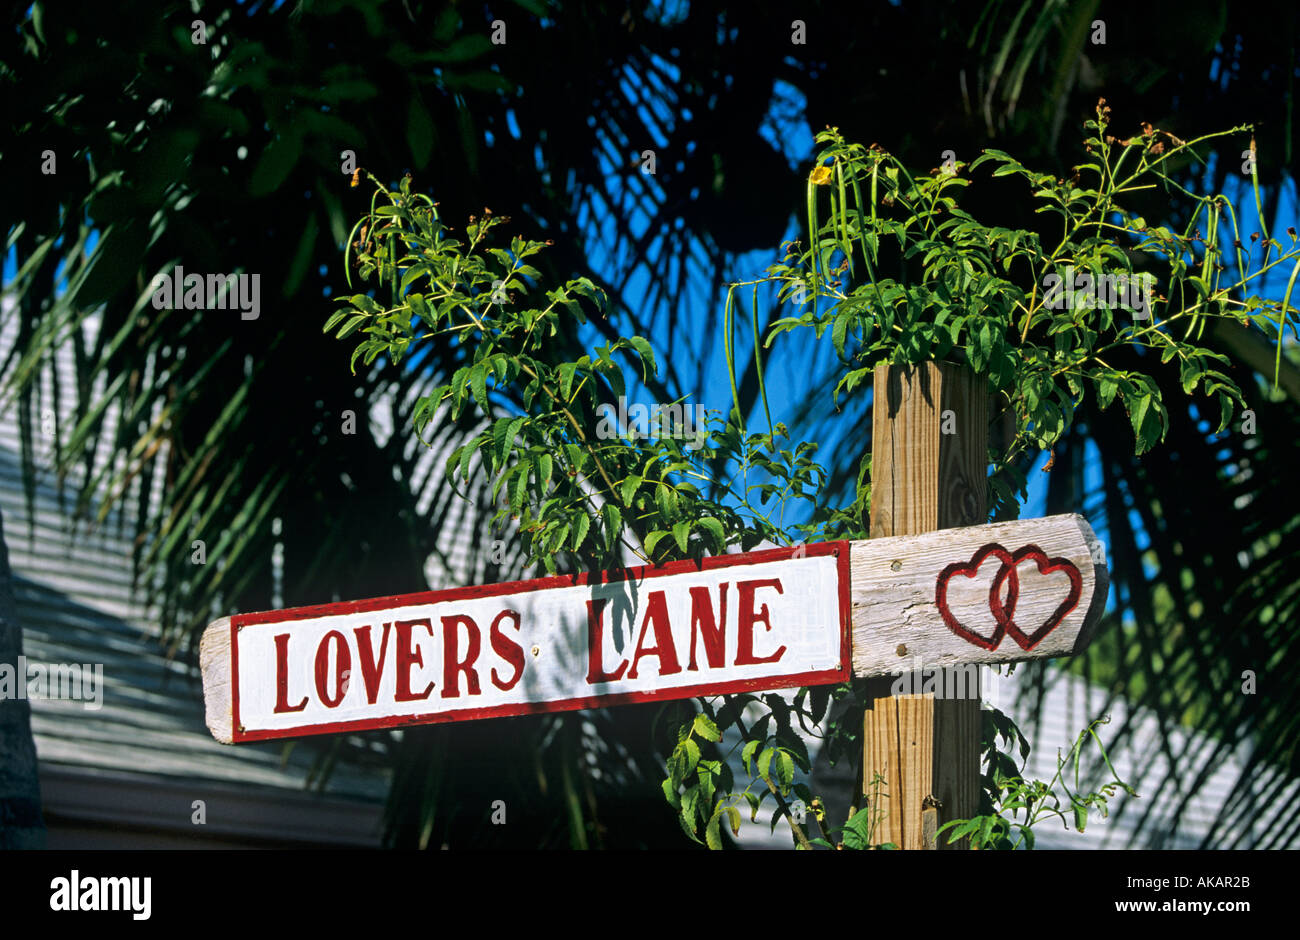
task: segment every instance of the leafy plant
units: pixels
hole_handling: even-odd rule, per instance
[[[972,849],[1031,849],[1035,846],[1034,825],[1050,817],[1058,817],[1068,831],[1071,818],[1077,831],[1084,832],[1091,809],[1097,808],[1103,818],[1107,816],[1108,802],[1120,788],[1133,798],[1139,795],[1134,788],[1120,779],[1096,730],[1097,726],[1110,723],[1109,715],[1097,719],[1081,732],[1066,757],[1058,756],[1057,771],[1050,781],[1025,780],[1012,759],[996,748],[996,739],[1001,738],[1009,746],[1018,741],[1022,758],[1028,758],[1029,746],[1013,723],[997,709],[988,712],[996,730],[992,740],[985,743],[986,769],[982,782],[986,796],[993,801],[993,811],[966,819],[951,820],[938,828],[938,834],[948,833],[949,844],[968,836]],[[1090,740],[1095,742],[1102,760],[1112,779],[1093,792],[1083,793],[1081,783],[1082,750]],[[1073,766],[1073,787],[1066,781],[1066,773]]]
[[[1109,110],[1102,101],[1086,126],[1088,158],[1068,181],[1032,171],[1000,150],[917,177],[882,149],[846,143],[833,128],[817,136],[822,149],[807,185],[808,250],[794,247],[760,279],[731,285],[724,313],[724,340],[736,403],[729,416],[711,416],[707,435],[689,448],[672,421],[648,435],[619,436],[596,419],[601,407],[626,394],[625,362],[649,381],[659,366],[645,337],[620,337],[574,360],[557,354],[556,333],[607,305],[604,293],[583,277],[547,291],[530,262],[547,244],[515,237],[503,248],[492,241],[503,216],[471,217],[463,240],[453,237],[430,197],[410,191],[409,177],[394,192],[368,173],[376,188],[369,213],[352,229],[361,279],[375,279],[384,304],[369,293],[348,295],[324,329],[359,336],[352,367],[387,355],[395,365],[434,334],[455,340],[462,360],[414,409],[415,430],[474,411],[483,429],[447,459],[447,477],[468,482],[479,472],[493,480],[494,526],[517,526],[528,555],[548,568],[620,567],[625,551],[650,563],[772,542],[865,537],[863,519],[870,492],[868,458],[862,460],[851,506],[827,505],[814,442],[794,442],[786,425],[772,420],[762,372],[763,351],[790,329],[827,333],[842,367],[832,397],[857,394],[878,362],[957,361],[987,378],[989,391],[1015,425],[1009,440],[990,448],[995,507],[1014,513],[1026,486],[1016,458],[1030,447],[1050,449],[1067,430],[1084,395],[1125,407],[1139,455],[1163,439],[1168,413],[1153,374],[1112,367],[1105,357],[1122,346],[1148,349],[1179,372],[1183,393],[1209,397],[1226,426],[1242,393],[1219,366],[1226,358],[1197,344],[1208,318],[1227,318],[1262,329],[1280,345],[1285,325],[1297,326],[1289,296],[1300,269],[1300,249],[1258,237],[1259,259],[1240,242],[1220,244],[1218,219],[1234,215],[1226,198],[1187,193],[1170,175],[1171,161],[1196,159],[1194,147],[1223,133],[1185,142],[1150,127],[1124,141],[1108,134]],[[849,706],[826,727],[824,744],[832,759],[854,751],[863,705],[860,683],[800,690],[791,704],[774,694],[700,700],[701,713],[677,731],[663,791],[688,836],[718,848],[723,823],[738,831],[742,800],[755,816],[769,795],[800,846],[873,846],[874,804],[857,801],[845,826],[830,831],[815,811],[823,836],[810,841],[790,812],[789,795],[820,806],[794,770],[809,771],[808,753],[791,719],[811,734],[825,721],[832,699]],[[1030,185],[1057,234],[985,224],[962,209],[956,197],[986,163],[993,175]],[[1026,811],[1029,826],[1060,804],[1052,785],[1022,784],[994,759],[995,813],[951,827],[985,845],[1009,845],[1006,812]],[[747,430],[737,391],[736,336],[746,287],[767,433]],[[1124,197],[1156,186],[1175,187],[1196,205],[1183,233],[1152,225],[1125,207]],[[1281,304],[1246,295],[1246,287],[1269,269],[1292,262],[1291,284]],[[737,795],[728,761],[716,748],[730,725],[739,730],[749,785]],[[759,289],[773,290],[796,310],[763,332],[757,315]],[[1103,805],[1109,791],[1083,795],[1065,788],[1073,807]],[[1230,249],[1239,277],[1223,277]],[[829,215],[821,222],[822,188],[829,190]],[[746,728],[741,712],[766,709]]]
[[[1184,141],[1150,126],[1123,141],[1110,134],[1110,109],[1102,99],[1086,125],[1085,160],[1068,180],[1033,171],[1002,151],[987,149],[969,165],[957,162],[918,178],[883,149],[845,142],[834,128],[817,135],[822,151],[807,183],[807,220],[813,243],[767,269],[767,277],[731,287],[771,285],[802,310],[773,324],[762,345],[769,348],[781,333],[804,326],[820,337],[829,329],[835,351],[844,365],[832,397],[851,394],[868,381],[876,363],[958,362],[985,376],[996,405],[1015,420],[1012,439],[991,453],[993,493],[999,507],[1013,508],[1026,483],[1015,460],[1029,448],[1050,449],[1063,437],[1083,396],[1093,394],[1104,410],[1119,401],[1131,425],[1139,455],[1164,438],[1169,414],[1154,375],[1111,366],[1107,354],[1128,346],[1147,349],[1178,369],[1183,393],[1211,398],[1222,430],[1243,401],[1239,387],[1218,367],[1229,360],[1198,343],[1208,321],[1221,317],[1264,331],[1277,345],[1276,379],[1285,325],[1298,328],[1290,297],[1300,270],[1300,250],[1293,232],[1287,250],[1266,231],[1243,238],[1231,202],[1223,195],[1196,196],[1176,181],[1170,171],[1200,157],[1194,147],[1223,136],[1249,133],[1249,125]],[[1051,234],[984,223],[963,210],[957,198],[981,165],[993,168],[989,181],[1008,176],[1028,185],[1054,230]],[[1193,206],[1183,232],[1152,224],[1126,206],[1125,198],[1159,186],[1181,193]],[[1278,266],[1289,266],[1290,280],[1281,303],[1247,294],[1247,287]],[[822,223],[820,189],[828,189],[829,215]],[[1230,220],[1234,239],[1223,242],[1220,221]],[[1258,175],[1251,162],[1252,179],[1258,199]]]
[[[558,559],[617,567],[624,548],[645,561],[701,556],[738,542],[745,548],[784,534],[751,501],[814,499],[822,471],[811,459],[812,444],[776,450],[787,429],[778,424],[773,433],[742,436],[735,424],[712,417],[709,437],[688,448],[679,427],[632,440],[601,432],[596,408],[627,391],[617,355],[630,358],[647,378],[658,369],[649,342],[638,336],[619,339],[575,360],[557,359],[552,342],[563,316],[585,321],[584,302],[604,310],[605,294],[583,277],[545,293],[546,305],[524,309],[514,303],[514,292],[536,291],[537,270],[526,262],[546,244],[514,237],[507,249],[490,244],[491,231],[509,219],[489,214],[469,221],[465,242],[451,237],[430,197],[411,193],[406,180],[394,194],[367,173],[387,201],[354,226],[360,277],[377,277],[396,300],[384,307],[367,293],[339,297],[348,306],[332,315],[324,326],[341,338],[360,334],[351,362],[368,365],[382,354],[399,363],[415,341],[441,332],[453,335],[465,351],[465,362],[416,404],[413,417],[418,434],[438,415],[454,420],[473,407],[488,421],[482,432],[450,455],[446,472],[468,482],[479,466],[494,480],[493,498],[504,500],[492,523],[516,522],[531,556],[555,572]],[[718,495],[705,495],[697,483],[716,484],[711,470],[721,461],[734,468],[730,484]],[[500,414],[507,391],[517,391],[523,414]],[[763,481],[748,481],[754,471],[767,475]]]

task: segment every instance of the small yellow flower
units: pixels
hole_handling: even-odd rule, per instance
[[[811,173],[809,179],[812,184],[817,185],[828,185],[832,175],[832,165],[818,165]]]

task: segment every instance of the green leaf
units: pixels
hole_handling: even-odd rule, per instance
[[[551,480],[553,469],[553,459],[550,453],[545,451],[537,458],[537,478],[540,491],[544,495]],[[589,525],[589,521],[584,511],[582,517],[583,522]],[[582,530],[585,537],[586,525]]]
[[[845,847],[851,849],[867,849],[870,844],[871,815],[867,807],[860,809],[849,819],[841,830]]]
[[[1134,402],[1130,406],[1130,417],[1134,432],[1140,442],[1142,438],[1142,427],[1152,403],[1152,396],[1148,393],[1136,395]]]
[[[605,503],[601,510],[605,528],[605,541],[607,550],[611,551],[618,542],[621,532],[621,514],[616,506],[611,503]]]
[[[680,807],[681,803],[677,788],[673,786],[671,778],[665,778],[662,782],[661,787],[668,803],[675,809]]]
[[[701,843],[695,830],[694,813],[692,810],[689,823],[685,814],[685,809],[677,816],[678,821],[686,835],[694,842]]]
[[[672,786],[675,790],[681,787],[684,778],[687,772],[685,765],[685,752],[680,744],[673,752],[668,762],[669,778]],[[685,800],[685,793],[682,798]]]
[[[718,761],[701,761],[697,771],[697,777],[702,797],[703,805],[708,806],[712,805],[714,795],[716,787],[716,781]]]
[[[808,757],[806,745],[801,737],[795,735],[790,741],[790,750],[789,755],[797,766],[798,766],[806,773],[810,773],[810,763]]]
[[[1111,375],[1104,374],[1096,378],[1097,386],[1098,405],[1103,409],[1107,408],[1113,401],[1119,388],[1119,382]]]
[[[511,507],[517,512],[521,512],[526,503],[526,494],[528,479],[528,474],[525,468],[520,468],[521,472],[518,473],[510,490],[510,499]]]
[[[684,774],[689,773],[695,769],[699,762],[700,758],[700,749],[698,744],[690,737],[683,741],[681,746],[685,759],[685,767]]]
[[[513,476],[517,478],[521,476],[527,478],[529,461],[526,455],[523,460],[515,466],[508,469],[498,475],[492,489],[492,500],[494,503],[498,499],[501,487],[506,482]]]
[[[980,817],[967,820],[955,820],[940,826],[936,832],[936,836],[942,833],[946,830],[951,829],[947,844],[952,844],[959,840],[968,836],[980,825]]]
[[[571,398],[571,391],[577,367],[576,363],[569,362],[563,364],[559,367],[560,387],[561,394],[566,404]]]
[[[698,524],[705,529],[713,536],[714,542],[714,549],[716,553],[720,553],[724,551],[726,546],[724,526],[719,520],[711,516],[705,516],[697,520]]]
[[[552,530],[552,534],[549,536],[545,545],[545,550],[548,555],[552,556],[567,543],[571,527],[571,523],[565,522]]]
[[[638,336],[628,337],[628,342],[634,347],[642,359],[643,367],[643,378],[648,378],[649,375],[657,374],[657,366],[651,346],[645,338]]]
[[[779,750],[777,756],[777,772],[778,780],[783,788],[788,788],[793,781],[794,769],[794,762],[790,754],[784,750]]]
[[[706,827],[705,837],[706,843],[710,849],[717,850],[721,850],[723,847],[720,831],[721,815],[719,812],[715,812],[710,819]]]
[[[327,333],[332,329],[350,312],[347,308],[336,312],[328,318],[321,332]]]
[[[585,510],[580,508],[574,518],[573,529],[573,536],[571,542],[571,547],[573,551],[578,551],[581,545],[585,539],[590,529],[590,519]]]
[[[423,264],[418,264],[410,267],[403,275],[399,283],[399,293],[405,296],[408,287],[419,278],[428,274],[428,269]],[[420,313],[415,309],[414,296],[407,295],[405,300],[412,305],[413,312]]]
[[[377,316],[382,315],[385,311],[374,299],[364,294],[357,294],[349,298],[349,302],[360,310],[373,316]]]
[[[675,491],[670,485],[660,483],[656,489],[656,504],[664,520],[670,522],[677,516],[677,496]]]
[[[683,793],[681,799],[681,817],[689,828],[689,832],[694,835],[697,831],[697,825],[696,821],[700,797],[700,791],[698,786],[692,786]]]
[[[352,333],[364,323],[368,318],[366,314],[356,314],[346,323],[340,329],[335,338],[341,339],[346,337]]]
[[[672,532],[674,538],[679,548],[683,554],[687,552],[690,530],[690,522],[684,520],[673,525]]]
[[[846,311],[841,313],[835,318],[832,334],[833,345],[836,352],[843,359],[848,327],[851,319],[851,313]]]
[[[694,733],[707,740],[719,743],[722,739],[722,734],[713,720],[707,714],[701,713],[696,715],[694,720],[692,729]]]
[[[653,556],[656,547],[663,538],[667,537],[670,533],[666,530],[655,530],[646,535],[643,545],[647,554]]]
[[[748,774],[752,776],[754,771],[751,766],[751,762],[755,753],[761,745],[762,741],[754,740],[747,742],[742,750],[742,759]]]
[[[458,415],[464,398],[470,370],[469,368],[463,366],[457,370],[452,379],[453,401],[453,416]]]
[[[507,418],[501,418],[494,423],[492,431],[494,448],[493,453],[493,467],[499,467],[503,465],[511,444],[510,433],[511,420]]]
[[[725,793],[730,793],[734,788],[734,776],[729,763],[725,761],[719,762],[719,787]]]
[[[477,442],[472,442],[459,449],[459,463],[457,469],[457,473],[465,480],[469,480],[469,465],[473,456],[477,449]]]
[[[480,362],[475,364],[471,370],[469,378],[473,397],[484,413],[490,415],[491,411],[486,392],[486,381],[487,367],[485,362]]]

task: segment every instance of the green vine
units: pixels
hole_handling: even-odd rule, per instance
[[[1159,386],[1150,373],[1111,365],[1121,351],[1142,349],[1179,369],[1182,391],[1214,401],[1222,430],[1242,401],[1240,390],[1218,366],[1228,360],[1198,343],[1208,320],[1220,317],[1263,332],[1280,346],[1283,328],[1298,324],[1288,300],[1300,267],[1300,251],[1262,235],[1244,244],[1229,200],[1190,193],[1170,174],[1208,140],[1251,131],[1245,126],[1185,142],[1149,126],[1125,141],[1109,134],[1109,110],[1102,101],[1086,127],[1085,158],[1068,181],[1031,170],[1004,152],[989,149],[973,161],[915,175],[880,147],[850,143],[828,128],[807,186],[808,249],[793,244],[763,277],[729,286],[722,334],[735,404],[729,415],[708,414],[705,433],[693,433],[669,405],[648,435],[612,430],[603,410],[626,392],[625,367],[648,379],[659,367],[644,337],[623,337],[574,358],[560,340],[607,299],[589,279],[579,277],[547,291],[533,260],[548,244],[519,237],[497,244],[501,216],[471,217],[462,239],[443,223],[433,199],[411,191],[409,176],[394,192],[368,172],[375,196],[350,235],[345,262],[376,290],[344,296],[324,328],[358,340],[351,363],[402,362],[420,340],[442,333],[454,339],[461,358],[415,406],[412,420],[421,439],[430,422],[474,417],[480,429],[450,455],[445,470],[452,484],[483,472],[493,481],[494,529],[517,532],[529,557],[548,569],[619,568],[626,553],[648,563],[715,554],[735,546],[865,537],[871,462],[863,456],[849,505],[828,505],[815,442],[799,441],[773,416],[763,372],[763,356],[785,332],[806,329],[829,339],[841,365],[831,398],[861,394],[877,363],[957,362],[984,376],[999,408],[1014,419],[1015,435],[989,456],[994,507],[1016,509],[1025,491],[1024,460],[1029,448],[1050,449],[1064,436],[1083,397],[1093,394],[1103,409],[1122,403],[1140,455],[1163,439],[1168,421]],[[754,820],[768,798],[800,847],[875,847],[877,778],[856,799],[844,826],[828,827],[822,802],[795,775],[811,769],[800,729],[820,736],[830,759],[860,758],[864,690],[860,683],[800,690],[791,703],[776,694],[707,698],[676,734],[663,791],[689,837],[718,849],[724,824],[738,833],[744,804]],[[1079,751],[1088,736],[1101,746],[1093,723],[1074,746],[1076,784],[1024,782],[986,734],[988,814],[941,828],[981,846],[1032,845],[1031,826],[1068,803],[1080,824],[1122,781],[1084,795],[1077,779]],[[1028,187],[1059,235],[983,223],[962,209],[958,198],[981,166]],[[737,393],[737,341],[745,305],[767,432],[747,429]],[[1126,197],[1159,186],[1189,201],[1190,217],[1182,233],[1151,224],[1126,207]],[[1278,265],[1293,265],[1286,297],[1279,304],[1247,293],[1250,283]],[[749,782],[740,792],[720,743],[726,728],[736,727]],[[773,292],[791,313],[763,331],[758,314],[760,291]],[[809,836],[790,809],[793,796],[811,808],[820,835]],[[1224,277],[1230,252],[1240,277]],[[790,524],[796,506],[807,523]]]
[[[1043,820],[1053,817],[1059,818],[1067,830],[1072,820],[1078,833],[1085,831],[1090,811],[1096,809],[1104,819],[1108,813],[1108,802],[1120,788],[1133,797],[1140,796],[1134,788],[1120,779],[1095,728],[1110,721],[1109,715],[1097,719],[1080,733],[1066,757],[1058,756],[1056,772],[1050,781],[1026,780],[1011,757],[997,749],[995,742],[999,737],[1009,746],[1019,741],[1022,759],[1028,757],[1029,747],[1012,721],[995,708],[986,713],[995,729],[985,745],[986,769],[982,781],[985,797],[992,805],[991,811],[970,818],[949,821],[938,828],[938,835],[948,833],[948,843],[969,837],[973,849],[1032,849],[1035,844],[1033,827]],[[1081,782],[1083,750],[1090,741],[1094,742],[1111,779],[1097,790],[1085,793]],[[1073,785],[1065,778],[1072,767]]]

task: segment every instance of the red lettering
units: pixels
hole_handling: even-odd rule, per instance
[[[608,599],[587,600],[588,623],[589,670],[585,680],[590,684],[615,681],[620,678],[627,667],[627,662],[623,661],[614,673],[605,673],[603,666],[603,612]]]
[[[377,663],[370,637],[371,625],[354,629],[357,641],[360,665],[363,677],[368,703],[373,705],[376,701],[385,658],[391,623],[384,623]]]
[[[274,713],[285,713],[301,711],[306,707],[308,700],[306,695],[298,705],[292,707],[288,703],[288,659],[287,648],[290,634],[275,635],[276,659],[277,694]]]
[[[466,674],[468,695],[478,695],[481,691],[478,677],[472,666],[480,651],[480,631],[473,619],[467,615],[442,616],[444,660],[444,688],[440,696],[445,698],[459,696],[459,673]],[[467,654],[463,661],[458,660],[458,627],[462,623],[468,630],[469,640]]]
[[[753,629],[755,623],[762,622],[770,633],[772,629],[767,605],[763,604],[756,615],[754,608],[754,593],[760,587],[774,587],[778,593],[784,593],[778,578],[738,582],[739,603],[737,649],[736,665],[750,665],[777,662],[787,649],[783,644],[774,654],[768,657],[755,657],[753,651]]]
[[[351,664],[351,656],[345,636],[337,631],[329,631],[319,644],[315,659],[315,683],[319,698],[328,708],[336,707],[342,700],[346,693]],[[331,697],[328,692],[328,672],[329,646],[332,639],[336,643],[337,649],[335,656],[335,682],[336,696]]]
[[[719,668],[725,666],[726,595],[728,585],[724,582],[719,586],[720,602],[720,617],[715,618],[708,588],[703,586],[690,588],[691,604],[691,637],[689,670],[697,671],[696,646],[697,636],[702,637],[709,668]]]
[[[495,666],[491,670],[491,680],[500,690],[507,691],[516,685],[522,676],[525,662],[523,648],[501,632],[502,620],[512,619],[516,631],[520,631],[521,623],[520,614],[516,611],[508,609],[498,614],[491,624],[490,633],[490,640],[493,651],[515,669],[513,677],[505,683],[499,677]]]
[[[628,679],[637,679],[637,664],[642,656],[654,654],[660,661],[659,676],[674,675],[682,670],[677,659],[668,617],[664,590],[649,592],[647,599],[647,610],[638,639],[631,668],[628,673]],[[652,624],[656,645],[648,648],[643,646],[647,630]]]
[[[412,648],[411,641],[412,628],[416,626],[424,626],[432,637],[433,633],[431,621],[427,618],[408,621],[394,621],[398,639],[396,666],[396,686],[395,702],[406,702],[427,699],[434,687],[434,683],[430,682],[422,693],[413,693],[410,686],[412,666],[423,666],[422,655],[418,649]]]

